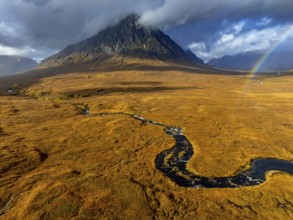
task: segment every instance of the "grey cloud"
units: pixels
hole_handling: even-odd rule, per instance
[[[209,59],[215,56],[247,51],[245,46],[241,45],[231,48],[235,51],[228,51],[230,49],[224,44],[220,45],[219,41],[224,33],[229,31],[229,28],[242,21],[245,20],[245,26],[241,31],[237,39],[242,39],[241,36],[244,36],[252,30],[259,30],[271,27],[276,29],[281,25],[293,24],[293,0],[246,0],[242,1],[228,0],[223,0],[219,1],[213,0],[166,0],[162,6],[149,11],[144,12],[140,20],[142,23],[163,28],[178,42],[185,48],[193,42],[202,43],[199,45],[204,45],[205,53],[200,50],[192,50],[196,53],[201,54],[208,54]],[[265,48],[263,45],[254,45],[251,49]],[[226,48],[227,51],[223,51],[215,50],[216,42],[218,48]],[[266,19],[271,21],[265,24],[258,25]],[[257,42],[261,44],[261,40]],[[270,39],[263,39],[266,41]]]
[[[14,47],[20,47],[24,46],[27,42],[24,40],[16,37],[8,36],[2,33],[0,33],[0,42],[3,46]]]
[[[115,23],[118,19],[123,17],[132,12],[136,12],[140,14],[145,10],[148,10],[162,3],[160,0],[144,0],[140,1],[134,0],[125,0],[123,1],[113,0],[42,0],[2,0],[0,3],[0,21],[11,28],[15,28],[15,23],[23,27],[22,30],[18,30],[18,40],[13,35],[14,42],[9,43],[10,46],[24,46],[28,45],[41,50],[45,48],[57,49],[61,49],[68,44],[76,42],[96,33],[107,26]],[[7,40],[0,39],[0,44],[7,44]],[[23,45],[19,45],[19,42],[23,42]],[[13,36],[7,36],[8,38]]]
[[[44,56],[47,52],[56,51],[61,49],[69,44],[77,42],[94,34],[106,27],[113,24],[126,15],[133,12],[142,16],[141,21],[142,23],[162,28],[176,41],[184,47],[186,47],[193,42],[205,42],[207,49],[219,38],[221,32],[231,24],[237,23],[243,19],[250,19],[252,24],[255,22],[259,22],[265,17],[272,19],[271,26],[293,22],[293,0],[245,0],[241,1],[233,0],[125,0],[17,0],[0,0],[0,26],[11,28],[10,32],[0,33],[0,45],[8,46],[17,48],[26,47],[35,49],[37,54]]]
[[[217,1],[213,0],[208,1],[206,0],[166,0],[161,7],[146,11],[142,16],[141,21],[143,23],[160,27],[171,27],[184,24],[188,21],[196,22],[200,22],[204,20],[220,22],[225,19],[237,21],[237,20],[245,18],[261,18],[265,16],[271,17],[275,19],[284,21],[285,22],[292,21],[293,17],[293,0],[246,0],[242,1],[226,0]]]
[[[47,4],[47,3],[51,1],[52,0],[24,0],[22,1],[27,2],[35,4],[37,6],[42,6]]]

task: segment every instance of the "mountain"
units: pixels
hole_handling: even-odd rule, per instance
[[[14,75],[15,74],[31,70],[32,69],[36,66],[37,66],[37,62],[29,58],[18,56],[14,56],[0,55],[0,76]]]
[[[255,52],[250,52],[238,54],[234,56],[225,56],[221,58],[217,59],[213,59],[208,62],[207,64],[212,66],[217,67],[228,69],[251,70],[259,61],[265,54],[263,52],[257,51],[253,51]],[[292,69],[293,67],[293,53],[291,52],[276,52],[268,56],[268,57],[261,66],[260,65],[259,71],[275,71]]]
[[[172,61],[197,64],[203,64],[203,61],[197,57],[190,51],[185,51],[168,36],[158,29],[154,29],[150,27],[143,26],[138,22],[139,18],[137,15],[131,14],[114,26],[107,28],[96,35],[80,42],[79,43],[68,46],[60,52],[42,61],[40,66],[46,67],[55,66],[69,65],[77,63],[90,62],[99,62],[99,61],[114,57],[129,58],[135,58],[152,59],[166,61]]]

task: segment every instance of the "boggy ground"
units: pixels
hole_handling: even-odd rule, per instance
[[[154,160],[158,153],[173,146],[174,140],[165,134],[162,128],[152,125],[146,125],[125,115],[85,116],[80,113],[80,108],[88,107],[93,115],[104,112],[123,112],[132,113],[164,124],[182,127],[185,133],[194,146],[195,153],[187,168],[198,174],[206,176],[228,176],[247,166],[252,158],[271,157],[293,161],[293,95],[293,76],[273,77],[266,77],[256,80],[248,80],[246,76],[196,74],[180,71],[127,70],[123,71],[72,73],[44,78],[29,86],[22,94],[27,95],[18,97],[4,95],[0,97],[0,218],[7,219],[199,219],[293,219],[293,176],[278,172],[267,173],[268,180],[259,186],[234,189],[195,189],[179,187],[155,168]]]

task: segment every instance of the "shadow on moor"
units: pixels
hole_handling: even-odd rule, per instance
[[[146,72],[150,71],[165,72],[175,71],[196,74],[209,74],[232,75],[249,75],[249,72],[233,70],[219,69],[205,65],[194,66],[188,65],[174,65],[174,63],[165,63],[165,65],[157,66],[153,65],[136,63],[130,64],[124,64],[122,63],[110,65],[108,64],[103,64],[104,60],[96,62],[88,62],[84,63],[65,66],[52,67],[43,69],[36,69],[22,74],[11,76],[4,77],[0,77],[0,92],[5,94],[8,88],[17,83],[21,88],[27,88],[35,84],[39,83],[41,79],[53,77],[57,75],[62,75],[76,73],[90,74],[93,73],[106,73],[128,71],[133,71]],[[259,73],[258,77],[262,77],[280,76],[275,73]],[[281,76],[292,75],[292,72],[285,72]]]

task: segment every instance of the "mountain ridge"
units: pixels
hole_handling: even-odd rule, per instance
[[[39,64],[33,60],[29,58],[20,56],[0,55],[0,76],[6,76],[13,75],[31,70]]]
[[[58,53],[42,61],[40,66],[46,67],[67,65],[71,65],[76,63],[91,62],[89,61],[96,62],[114,57],[121,57],[123,61],[124,57],[136,58],[151,59],[165,61],[179,62],[195,64],[203,64],[205,63],[190,51],[185,51],[167,35],[160,30],[144,26],[138,22],[139,18],[136,14],[131,14],[126,17],[116,24],[101,31],[97,34],[76,44],[71,44]]]
[[[261,51],[253,51],[251,52],[242,53],[235,55],[227,55],[217,59],[213,59],[207,62],[208,65],[215,67],[229,69],[246,70],[250,70],[254,68],[254,67],[265,54],[265,52]],[[289,70],[293,68],[292,58],[293,54],[289,52],[276,52],[272,54],[271,54],[265,59],[263,63],[258,70],[261,71],[282,71]]]

